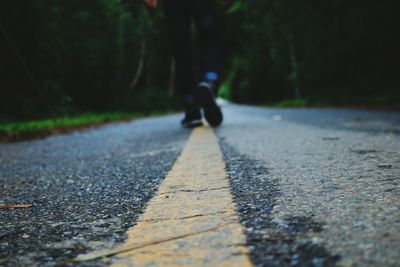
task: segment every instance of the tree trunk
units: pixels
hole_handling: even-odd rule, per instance
[[[117,71],[115,77],[115,88],[117,88],[118,92],[117,94],[112,94],[108,104],[108,106],[117,104],[117,106],[120,100],[119,95],[124,91],[123,87],[124,87],[123,81],[124,73],[125,51],[125,19],[124,14],[122,10],[120,10],[120,13],[118,19],[118,29],[116,41],[117,55],[116,69]]]
[[[173,56],[171,59],[170,67],[170,71],[169,84],[168,91],[169,95],[174,95],[175,89],[175,59]]]
[[[136,72],[130,85],[130,89],[133,90],[136,86],[138,83],[143,72],[143,69],[145,61],[146,47],[146,42],[145,38],[143,38],[141,43],[139,59],[138,66],[136,70]]]
[[[25,73],[33,88],[37,93],[50,113],[50,115],[54,118],[56,118],[56,112],[54,111],[45,95],[42,91],[35,79],[33,74],[27,64],[22,54],[19,50],[14,40],[9,34],[7,30],[4,25],[0,22],[0,33],[4,36],[21,66]]]
[[[292,79],[294,88],[294,92],[295,98],[300,98],[301,96],[300,92],[299,75],[298,64],[297,62],[295,50],[293,36],[290,32],[288,36],[288,37],[290,52],[291,61],[292,71]]]

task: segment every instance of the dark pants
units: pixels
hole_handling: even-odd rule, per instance
[[[190,104],[195,96],[194,90],[197,82],[200,82],[196,79],[193,55],[192,34],[192,21],[197,29],[200,53],[200,70],[203,80],[205,73],[212,72],[218,73],[218,31],[216,23],[216,0],[164,0],[164,5],[168,28],[176,63],[176,83],[178,90],[182,92],[186,97],[186,104]]]

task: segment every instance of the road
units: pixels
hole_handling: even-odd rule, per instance
[[[110,125],[86,131],[50,137],[43,140],[0,145],[0,205],[17,204],[34,204],[30,209],[0,209],[0,266],[92,266],[191,265],[222,265],[225,259],[242,266],[400,266],[400,113],[347,109],[273,109],[229,104],[223,107],[225,123],[214,131],[205,126],[195,130],[179,129],[178,124],[181,115],[163,116]],[[167,191],[177,185],[186,187],[180,190]],[[106,258],[92,258],[97,254],[110,256]]]

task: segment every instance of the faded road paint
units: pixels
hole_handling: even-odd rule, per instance
[[[124,245],[113,250],[78,257],[78,260],[88,260],[99,257],[112,256],[112,266],[226,266],[252,266],[249,260],[245,237],[237,215],[230,190],[222,154],[212,128],[203,127],[194,129],[190,138],[177,161],[161,185],[157,194],[150,202],[145,212],[134,227],[128,233],[128,238]]]

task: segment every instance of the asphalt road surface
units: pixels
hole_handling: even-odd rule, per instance
[[[224,105],[225,122],[222,126],[214,130],[217,142],[213,145],[221,150],[229,179],[228,190],[232,196],[239,223],[243,230],[245,253],[253,266],[400,266],[400,113],[336,109],[276,109],[234,105]],[[135,229],[149,202],[157,196],[157,192],[192,135],[192,130],[179,129],[180,115],[170,115],[110,125],[82,132],[56,136],[41,140],[0,145],[0,205],[19,204],[34,204],[32,208],[16,209],[0,209],[0,266],[109,266],[112,259],[98,259],[90,261],[72,261],[76,256],[115,248],[127,241],[129,229]],[[205,168],[202,174],[212,177],[215,173]],[[191,149],[186,159],[197,153]]]

